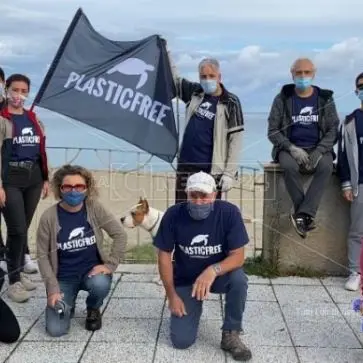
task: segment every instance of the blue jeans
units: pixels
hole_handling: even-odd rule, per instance
[[[110,291],[112,279],[112,275],[99,274],[91,277],[86,276],[82,279],[78,280],[73,280],[59,281],[60,289],[64,296],[63,300],[66,305],[66,310],[64,314],[60,316],[52,307],[47,306],[45,311],[46,321],[46,330],[50,336],[57,337],[67,334],[70,327],[70,321],[72,317],[78,293],[81,289],[89,292],[86,303],[88,309],[98,309],[102,306],[103,301]]]
[[[242,268],[240,268],[217,278],[211,288],[211,293],[226,294],[225,312],[225,316],[222,330],[226,330],[241,331],[243,314],[244,313],[248,287],[248,279]],[[195,343],[197,336],[200,319],[202,312],[203,302],[191,297],[192,290],[192,286],[183,286],[175,288],[179,297],[183,300],[187,314],[181,318],[171,314],[170,327],[170,335],[173,346],[178,349],[186,349]]]

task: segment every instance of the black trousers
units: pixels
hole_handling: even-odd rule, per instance
[[[6,257],[6,246],[5,246],[2,232],[1,225],[2,214],[0,210],[0,262],[3,258],[5,261]],[[30,254],[30,252],[28,242],[25,249],[25,254]]]
[[[6,249],[3,238],[2,234],[1,223],[1,210],[0,213],[0,260],[5,259],[5,249]]]
[[[1,295],[1,289],[3,285],[4,281],[5,275],[4,271],[0,268],[0,342],[7,343],[11,343],[15,342],[19,339],[20,333],[20,329],[19,324],[14,314],[7,304],[2,300]]]
[[[12,343],[16,342],[19,338],[20,334],[20,328],[17,319],[12,311],[8,305],[3,301],[0,296],[0,342],[7,343]]]
[[[187,200],[187,194],[185,190],[188,177],[193,174],[201,171],[200,167],[197,165],[189,164],[185,164],[179,163],[177,169],[176,177],[175,194],[175,204],[178,203],[183,202]],[[218,190],[216,198],[221,200],[221,192],[222,191]],[[216,176],[215,178],[217,186],[219,182],[221,177],[221,176]]]
[[[10,167],[5,183],[3,185],[6,195],[6,202],[3,213],[7,227],[7,263],[8,267],[9,283],[13,284],[20,280],[20,273],[23,269],[23,264],[28,242],[28,229],[30,225],[40,198],[43,185],[42,173],[39,164],[35,164],[31,169],[16,167]]]

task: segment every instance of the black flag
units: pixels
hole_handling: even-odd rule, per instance
[[[171,163],[176,155],[178,147],[178,134],[173,111],[172,100],[175,96],[175,89],[164,41],[157,34],[138,41],[112,41],[96,32],[80,8],[74,17],[46,75],[33,104],[62,114],[123,139],[145,151]]]

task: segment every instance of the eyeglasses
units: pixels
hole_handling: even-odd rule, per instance
[[[65,193],[70,192],[74,190],[78,192],[82,192],[86,191],[87,187],[85,184],[77,184],[73,185],[67,184],[63,184],[62,186],[61,184],[60,190]]]

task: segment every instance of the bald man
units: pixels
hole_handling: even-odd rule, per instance
[[[284,177],[287,189],[293,203],[294,211],[290,217],[295,230],[302,238],[306,238],[308,232],[316,227],[315,218],[324,188],[327,183],[332,172],[334,156],[333,148],[337,140],[339,120],[331,90],[323,89],[313,85],[316,69],[312,61],[306,58],[300,58],[295,61],[291,67],[291,73],[294,84],[285,84],[273,101],[268,120],[268,137],[273,146],[272,157],[284,170]],[[306,193],[304,191],[300,173],[307,174],[313,174],[313,179]]]

